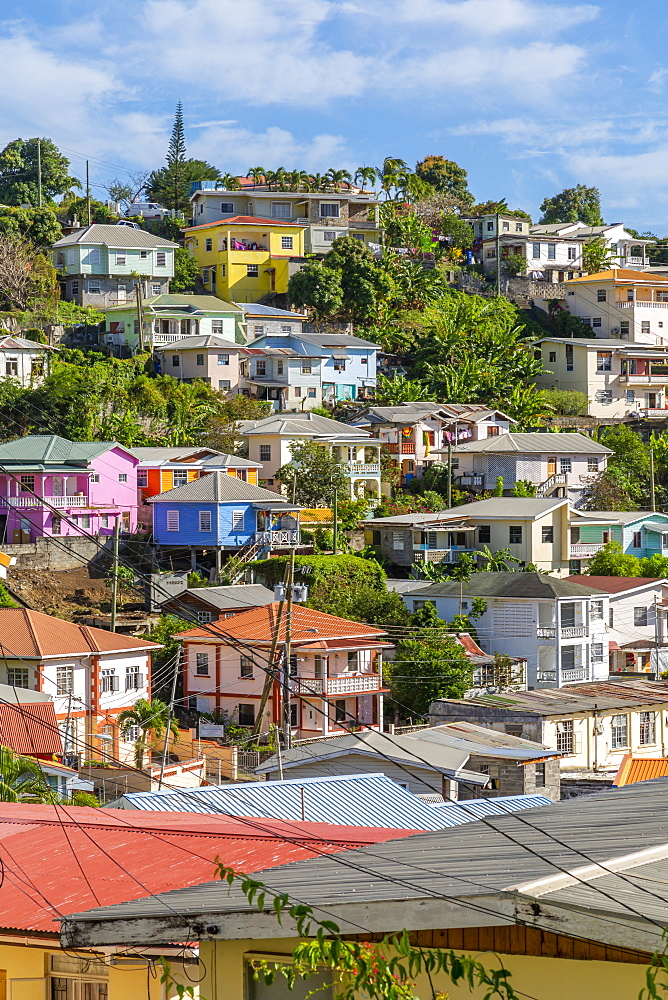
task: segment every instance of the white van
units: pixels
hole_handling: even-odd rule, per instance
[[[146,219],[161,219],[169,214],[168,210],[156,203],[146,202],[136,202],[129,205],[125,213],[126,216],[142,216]]]

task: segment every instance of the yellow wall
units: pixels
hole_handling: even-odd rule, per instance
[[[511,982],[516,991],[541,1000],[562,1000],[566,997],[576,1000],[633,1000],[645,984],[645,965],[598,961],[583,961],[516,955],[499,955],[481,952],[474,955],[490,969],[503,966],[512,973]],[[288,953],[297,942],[271,939],[262,941],[202,942],[200,952],[205,972],[200,994],[208,1000],[245,1000],[244,973],[244,955],[250,952],[260,957]],[[482,988],[469,991],[468,986],[454,987],[447,977],[440,976],[435,978],[435,987],[446,992],[449,1000],[481,1000],[485,992]],[[418,978],[415,993],[418,997],[432,996],[427,979]]]

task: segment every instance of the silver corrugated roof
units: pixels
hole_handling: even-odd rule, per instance
[[[173,600],[180,601],[188,594],[215,608],[221,610],[245,610],[266,605],[276,601],[273,591],[259,584],[237,584],[224,586],[190,588],[174,597],[168,597],[159,603],[166,604]]]
[[[464,701],[456,699],[438,699],[430,706],[430,714],[435,717],[448,718],[448,706],[457,705],[465,709],[471,706],[485,706],[495,710],[530,713],[547,717],[552,716],[570,715],[595,709],[602,711],[609,709],[668,703],[668,683],[643,680],[627,680],[623,681],[598,681],[567,685],[562,688],[547,688],[514,693],[510,692],[478,696]],[[439,714],[438,707],[442,703],[445,712]]]
[[[135,793],[129,793],[108,804],[107,808],[136,809],[152,811],[196,812],[260,818],[313,821],[364,827],[370,826],[391,829],[438,830],[470,822],[482,815],[483,806],[472,803],[452,804],[436,807],[425,802],[385,775],[380,774],[340,775],[303,779],[250,783],[231,786],[213,786],[198,789]],[[540,803],[532,801],[540,796],[513,796],[513,809],[525,809]],[[488,812],[502,812],[504,807],[489,806]]]
[[[494,497],[431,513],[417,513],[397,515],[383,518],[370,518],[364,523],[391,526],[395,524],[426,524],[444,519],[456,519],[463,520],[470,518],[476,521],[490,519],[521,519],[532,520],[543,515],[560,506],[568,504],[568,500],[559,498],[545,499],[509,497],[498,498]]]
[[[168,344],[156,345],[155,350],[160,353],[170,351],[216,348],[239,352],[244,350],[243,346],[230,341],[219,335],[215,334],[207,334],[205,335],[191,336],[185,337]]]
[[[150,498],[149,502],[188,502],[192,501],[213,503],[227,501],[231,502],[242,501],[266,500],[273,504],[280,503],[281,497],[276,493],[245,482],[229,475],[225,472],[214,471],[191,482]],[[286,509],[295,509],[294,506],[288,507],[286,500]]]
[[[612,451],[586,435],[578,433],[516,433],[512,432],[471,442],[460,444],[453,450],[457,453],[489,453],[544,454],[588,454],[611,455]],[[437,453],[442,453],[442,449]]]
[[[100,244],[115,248],[135,247],[142,248],[170,247],[177,248],[179,244],[164,238],[134,227],[102,224],[94,224],[75,231],[53,244],[55,248],[80,244]]]

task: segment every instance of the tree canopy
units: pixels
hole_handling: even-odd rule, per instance
[[[294,492],[295,502],[308,507],[332,506],[335,489],[342,498],[348,495],[349,487],[349,479],[343,466],[329,454],[328,449],[309,441],[290,443],[291,461],[283,465],[276,473],[276,477],[280,482],[286,495],[291,498]]]
[[[55,197],[66,193],[75,187],[81,187],[80,182],[69,174],[70,165],[69,160],[61,153],[56,145],[48,138],[33,138],[25,140],[20,138],[9,143],[0,153],[0,204],[18,206],[25,204],[35,207],[39,206],[38,142],[41,165],[41,184],[43,204],[53,201]]]
[[[598,226],[603,225],[600,204],[600,193],[597,188],[579,184],[572,188],[568,188],[551,197],[546,197],[540,206],[542,214],[541,224],[567,223],[581,221],[590,226]]]
[[[430,155],[416,164],[415,172],[418,176],[429,184],[437,191],[445,194],[462,203],[462,206],[470,207],[473,203],[474,199],[468,188],[467,171],[454,162],[446,159],[440,155]]]
[[[170,282],[170,292],[176,292],[195,291],[196,281],[200,272],[199,265],[189,250],[184,247],[177,247],[175,251],[174,268],[174,276]]]
[[[472,665],[460,644],[452,637],[436,629],[426,629],[421,638],[401,640],[397,645],[394,659],[387,666],[387,677],[391,691],[391,700],[394,704],[395,716],[404,719],[410,717],[425,718],[433,701],[443,697],[460,698],[471,685],[472,675]]]
[[[151,172],[147,180],[145,189],[148,198],[168,208],[172,207],[176,203],[182,206],[187,205],[192,182],[203,180],[218,180],[220,172],[217,168],[203,160],[189,158],[184,160],[177,165],[167,165],[157,170]]]

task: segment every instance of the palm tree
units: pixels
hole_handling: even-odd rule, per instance
[[[237,176],[229,173],[226,173],[219,178],[219,182],[225,190],[238,190],[242,187]]]
[[[311,184],[313,192],[320,192],[324,191],[327,183],[327,179],[323,174],[317,173],[311,176]]]
[[[305,170],[297,170],[295,169],[287,175],[289,182],[290,190],[295,191],[301,190],[309,182],[309,176]]]
[[[43,803],[52,801],[54,794],[50,788],[36,760],[16,754],[9,748],[0,745],[0,801],[7,802]]]
[[[345,170],[335,170],[332,168],[328,171],[327,175],[329,182],[338,193],[341,189],[341,185],[345,183],[349,188],[352,180],[352,176],[350,172]]]
[[[483,545],[478,554],[485,564],[483,569],[487,572],[510,572],[510,563],[519,564],[521,560],[512,555],[509,549],[505,548],[492,552],[487,545]]]
[[[376,171],[374,167],[363,166],[357,168],[354,177],[355,182],[361,179],[363,192],[365,189],[366,183],[372,184],[376,179]]]
[[[179,734],[178,723],[174,718],[170,718],[170,710],[167,704],[158,700],[149,701],[141,697],[131,709],[125,709],[118,715],[118,722],[121,734],[126,737],[135,726],[140,730],[140,736],[134,743],[134,750],[135,766],[139,769],[143,768],[144,755],[149,747],[148,736],[152,733],[155,739],[159,740],[165,733],[169,723],[169,729],[176,743]]]
[[[287,181],[288,174],[284,167],[280,166],[275,172],[275,177],[278,190],[285,191],[287,190],[286,180]]]
[[[261,182],[266,180],[265,175],[265,171],[263,167],[258,166],[250,168],[247,172],[247,177],[252,178],[253,182],[253,189]]]

